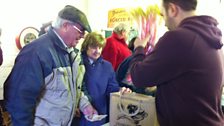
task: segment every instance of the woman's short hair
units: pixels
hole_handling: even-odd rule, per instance
[[[118,34],[120,34],[124,31],[128,31],[128,26],[127,25],[123,23],[120,23],[116,26],[115,27],[113,30],[113,32],[114,32]]]
[[[100,33],[94,32],[92,32],[86,35],[81,47],[81,51],[84,52],[86,52],[88,49],[88,47],[98,47],[103,48],[105,45],[105,38]]]

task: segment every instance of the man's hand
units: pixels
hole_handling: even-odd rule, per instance
[[[146,46],[148,41],[149,41],[151,36],[150,33],[148,33],[145,38],[141,39],[140,38],[136,38],[136,40],[134,42],[134,48],[136,49],[138,47],[144,47],[145,49],[145,45]]]
[[[89,116],[87,117],[91,119],[93,116],[93,114],[98,114],[98,113],[95,108],[92,108],[94,107],[90,104],[86,106],[83,110],[83,114]]]

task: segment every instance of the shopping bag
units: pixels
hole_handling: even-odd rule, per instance
[[[115,92],[110,94],[110,126],[159,126],[157,119],[155,103],[155,99],[154,97],[136,93],[133,92],[133,93],[121,95],[119,92]]]

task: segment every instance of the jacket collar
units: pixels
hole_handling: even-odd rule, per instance
[[[87,64],[91,64],[87,55],[86,52],[83,52],[81,53],[83,58],[84,64],[89,63]],[[101,55],[97,60],[92,63],[92,64],[96,64],[104,62],[103,61],[103,59]]]
[[[119,42],[124,43],[126,44],[125,39],[121,38],[123,39],[119,38],[119,37],[117,33],[113,32],[112,34],[112,38],[113,37],[119,41]]]
[[[69,53],[68,47],[67,49],[66,47],[63,43],[63,41],[58,37],[60,36],[56,34],[53,28],[54,27],[50,27],[48,31],[48,33],[50,37],[50,38],[54,43],[56,46],[57,47],[64,51],[68,52]],[[79,50],[73,47],[73,49],[77,54],[79,51]]]

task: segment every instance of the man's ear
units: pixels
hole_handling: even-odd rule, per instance
[[[172,3],[169,3],[168,6],[168,13],[170,17],[176,17],[178,15],[179,11],[179,10],[178,6]]]
[[[63,28],[63,31],[66,32],[67,32],[70,24],[67,22],[66,22],[62,24]]]

